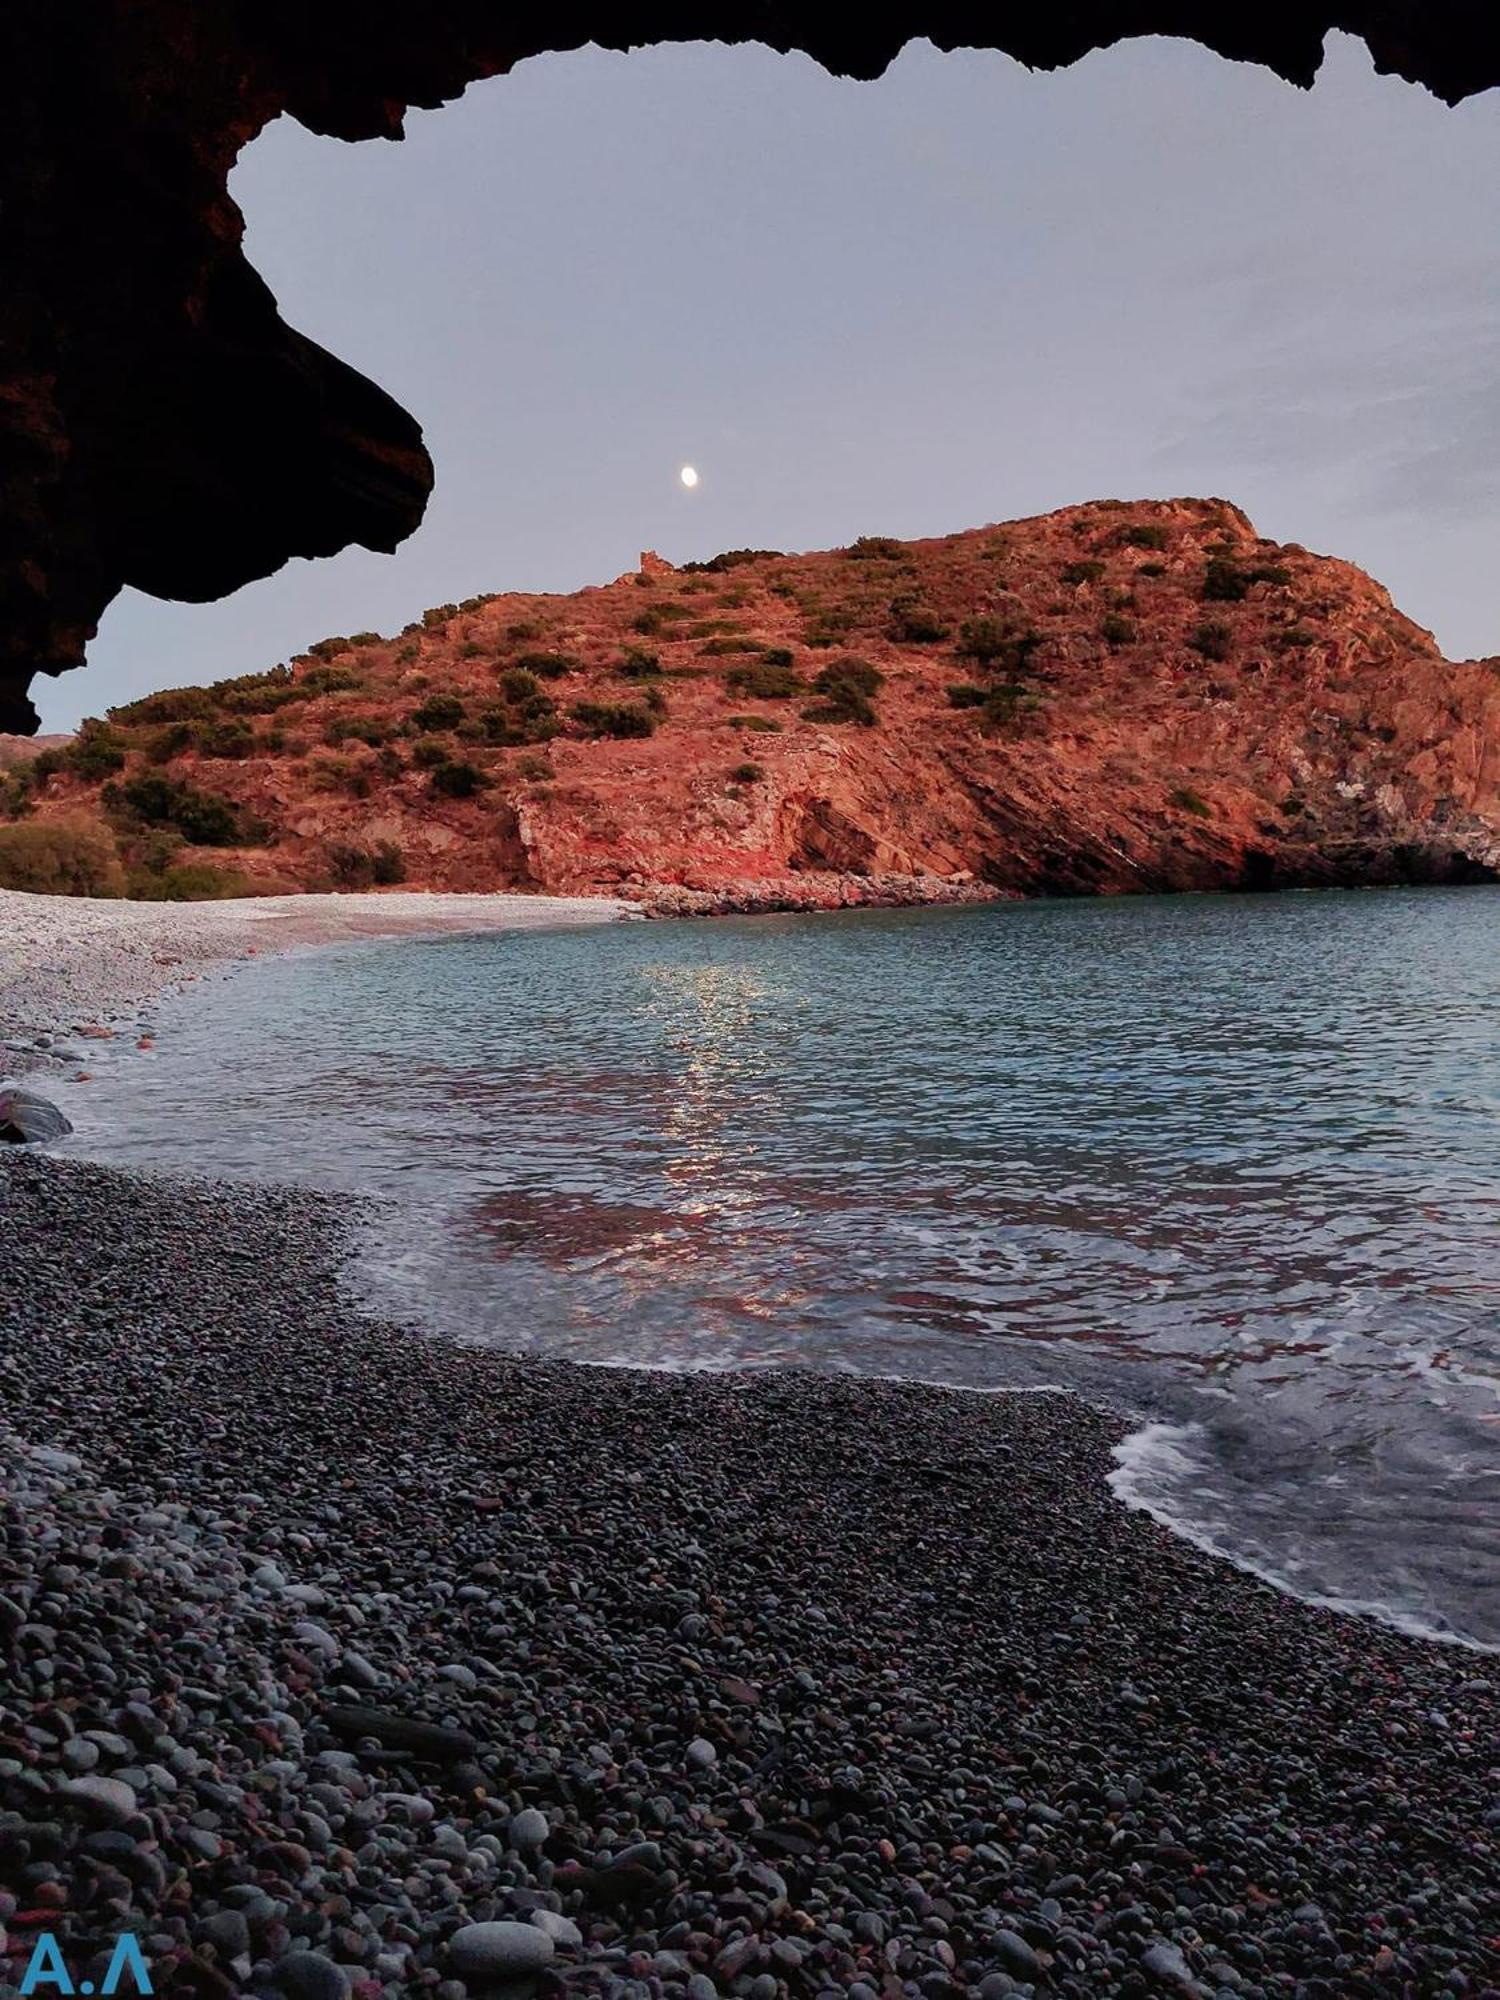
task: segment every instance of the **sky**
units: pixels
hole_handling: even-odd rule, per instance
[[[804,58],[714,45],[538,58],[437,113],[413,113],[404,143],[340,144],[281,119],[244,153],[231,186],[248,219],[247,248],[291,323],[374,377],[423,423],[439,482],[423,526],[397,553],[301,562],[212,606],[171,605],[126,592],[108,611],[87,670],[35,689],[47,729],[153,689],[264,668],[330,633],[398,629],[428,606],[494,589],[567,590],[616,577],[648,547],[681,561],[729,547],[828,548],[864,534],[933,535],[1102,497],[1217,494],[1243,505],[1262,533],[1358,561],[1456,658],[1500,652],[1500,258],[1492,207],[1500,175],[1500,96],[1448,109],[1412,85],[1377,77],[1361,44],[1338,37],[1312,93],[1179,41],[1137,40],[1046,76],[997,55],[911,46],[879,82],[837,81]]]

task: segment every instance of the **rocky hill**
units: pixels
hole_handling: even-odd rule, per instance
[[[159,694],[120,709],[0,780],[0,803],[39,840],[91,836],[94,867],[148,895],[378,885],[624,892],[666,909],[767,908],[957,897],[1488,878],[1500,870],[1500,662],[1449,663],[1378,585],[1351,565],[1260,538],[1241,512],[1219,499],[1083,505],[1033,519],[908,544],[874,536],[825,554],[734,551],[680,570],[647,555],[639,571],[568,597],[498,594],[434,608],[399,635],[328,638],[267,673]]]
[[[0,771],[4,771],[19,763],[29,763],[44,752],[64,749],[72,739],[64,734],[34,737],[25,737],[0,733]]]

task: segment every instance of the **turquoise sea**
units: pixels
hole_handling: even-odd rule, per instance
[[[947,910],[623,925],[581,931],[383,943],[265,960],[164,1007],[158,1052],[112,1056],[62,1096],[82,1155],[157,1171],[270,1178],[381,1196],[378,1220],[360,1228],[348,1283],[363,1304],[511,1350],[671,1369],[806,1365],[999,1390],[1067,1387],[1126,1409],[1137,1421],[1115,1480],[1121,1495],[1306,1595],[1366,1606],[1409,1626],[1500,1645],[1500,890],[1471,889],[1030,903]]]

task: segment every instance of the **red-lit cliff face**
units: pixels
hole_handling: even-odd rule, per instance
[[[280,114],[339,139],[399,138],[408,106],[437,106],[528,56],[595,43],[615,49],[671,40],[755,41],[805,51],[837,74],[872,78],[915,36],[945,48],[997,48],[1037,67],[1057,67],[1129,35],[1183,35],[1306,84],[1332,28],[1363,36],[1377,64],[1455,101],[1500,79],[1500,15],[1462,0],[1417,7],[1407,0],[1290,0],[1244,9],[1209,0],[1074,0],[1066,7],[976,6],[964,0],[869,11],[800,0],[746,4],[549,7],[540,17],[486,0],[98,0],[83,9],[49,0],[12,0],[0,10],[0,71],[7,92],[0,132],[0,730],[32,729],[31,678],[78,665],[104,608],[123,585],[190,601],[218,597],[298,556],[328,554],[352,542],[389,550],[418,524],[433,477],[416,421],[380,389],[289,326],[242,250],[243,220],[226,187],[239,150]]]
[[[270,886],[366,886],[374,872],[415,886],[624,892],[670,908],[761,907],[997,893],[1079,893],[1482,877],[1500,870],[1500,679],[1493,662],[1449,663],[1374,581],[1346,563],[1267,542],[1226,502],[1186,501],[1094,505],[932,540],[796,556],[761,554],[691,574],[655,566],[565,598],[505,593],[431,611],[400,636],[329,641],[272,677],[155,697],[121,712],[32,787],[31,806],[44,821],[107,813],[129,861],[148,869],[203,862]],[[201,802],[239,825],[204,822]]]

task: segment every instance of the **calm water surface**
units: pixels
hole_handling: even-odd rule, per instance
[[[1423,1628],[1500,1644],[1500,891],[1466,890],[1251,898],[1168,898],[677,924],[371,946],[260,963],[203,997],[166,1004],[159,1053],[114,1059],[66,1097],[87,1156],[150,1167],[373,1190],[400,1206],[370,1239],[357,1281],[370,1303],[506,1349],[681,1368],[791,1363],[992,1388],[1065,1384],[1130,1407],[1144,1424],[1117,1477],[1122,1492],[1306,1594],[1369,1606]]]

